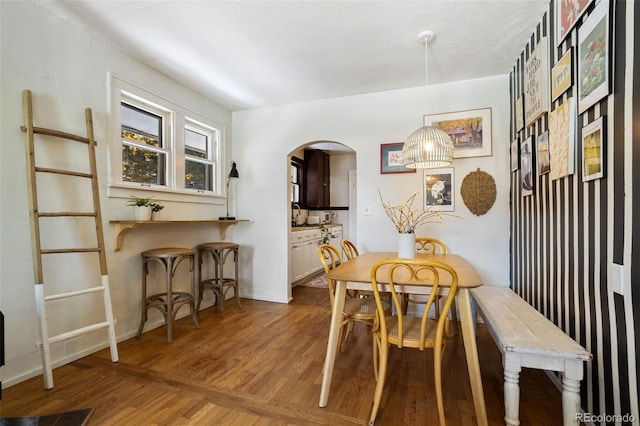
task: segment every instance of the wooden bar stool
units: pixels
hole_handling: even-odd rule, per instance
[[[173,324],[176,315],[181,306],[185,304],[189,305],[192,319],[197,329],[200,329],[195,310],[195,279],[194,274],[195,250],[186,248],[160,248],[142,252],[142,315],[137,337],[141,336],[144,324],[147,320],[147,311],[151,308],[156,308],[161,312],[167,325],[168,343],[173,343]],[[148,266],[150,262],[156,262],[164,269],[165,275],[166,292],[158,293],[147,296],[147,278],[149,270]],[[189,260],[190,284],[191,292],[185,292],[173,291],[173,277],[179,264],[185,260]]]
[[[204,290],[208,289],[212,290],[219,305],[219,316],[223,316],[224,312],[224,302],[228,291],[233,289],[238,306],[242,309],[238,288],[238,276],[239,264],[238,253],[239,245],[234,243],[224,242],[211,242],[201,244],[197,246],[198,258],[199,296],[196,309],[199,310],[203,296]],[[202,266],[204,258],[207,254],[211,255],[213,261],[214,275],[212,278],[203,278],[202,273]],[[234,274],[233,278],[224,276],[224,265],[227,259],[233,253],[234,270]]]

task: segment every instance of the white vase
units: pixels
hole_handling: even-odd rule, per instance
[[[415,249],[416,245],[415,238],[415,233],[400,233],[398,243],[398,258],[415,258]]]
[[[151,220],[152,208],[148,207],[140,206],[135,206],[133,207],[134,215],[134,220],[139,221],[147,221]]]

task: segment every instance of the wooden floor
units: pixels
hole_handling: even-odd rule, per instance
[[[89,425],[334,425],[367,424],[375,383],[372,369],[371,338],[365,325],[358,324],[343,351],[337,357],[328,407],[319,408],[318,404],[330,317],[327,289],[297,286],[293,289],[294,302],[288,305],[243,299],[242,311],[233,301],[227,302],[224,318],[219,318],[216,307],[199,312],[200,330],[195,330],[189,317],[179,320],[174,332],[174,344],[166,344],[166,329],[162,327],[118,344],[120,361],[112,364],[108,349],[54,370],[54,389],[44,390],[41,376],[5,389],[0,402],[1,417],[37,416],[89,408],[95,409]],[[436,425],[431,352],[406,349],[391,350],[389,372],[377,425]],[[461,336],[456,338],[447,346],[443,368],[445,412],[449,425],[472,425],[476,424]],[[544,373],[536,370],[522,370],[520,417],[522,425],[558,425],[562,423],[561,394]],[[503,425],[503,380],[500,354],[485,328],[478,325],[478,346],[489,425]]]

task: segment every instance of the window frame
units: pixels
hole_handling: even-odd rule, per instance
[[[224,202],[224,187],[221,167],[225,142],[225,127],[222,123],[206,118],[201,115],[120,77],[112,74],[109,79],[111,86],[109,91],[110,123],[110,135],[108,145],[108,197],[121,198],[129,198],[133,191],[141,196],[152,196],[157,200],[213,204]],[[122,101],[155,114],[159,111],[167,112],[168,116],[164,124],[165,149],[167,150],[166,185],[158,185],[123,181],[122,168],[121,105]],[[213,165],[213,190],[194,189],[185,187],[185,164],[188,157],[185,151],[184,134],[188,126],[210,130],[218,139],[211,144],[210,160]]]

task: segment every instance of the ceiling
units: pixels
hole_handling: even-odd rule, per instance
[[[34,4],[132,56],[202,94],[215,100],[232,111],[373,92],[425,86],[425,46],[419,43],[418,35],[425,30],[435,31],[436,37],[428,46],[428,83],[433,84],[478,78],[509,73],[548,7],[550,0],[423,0],[419,1],[313,0],[264,1],[164,0],[31,0]]]

